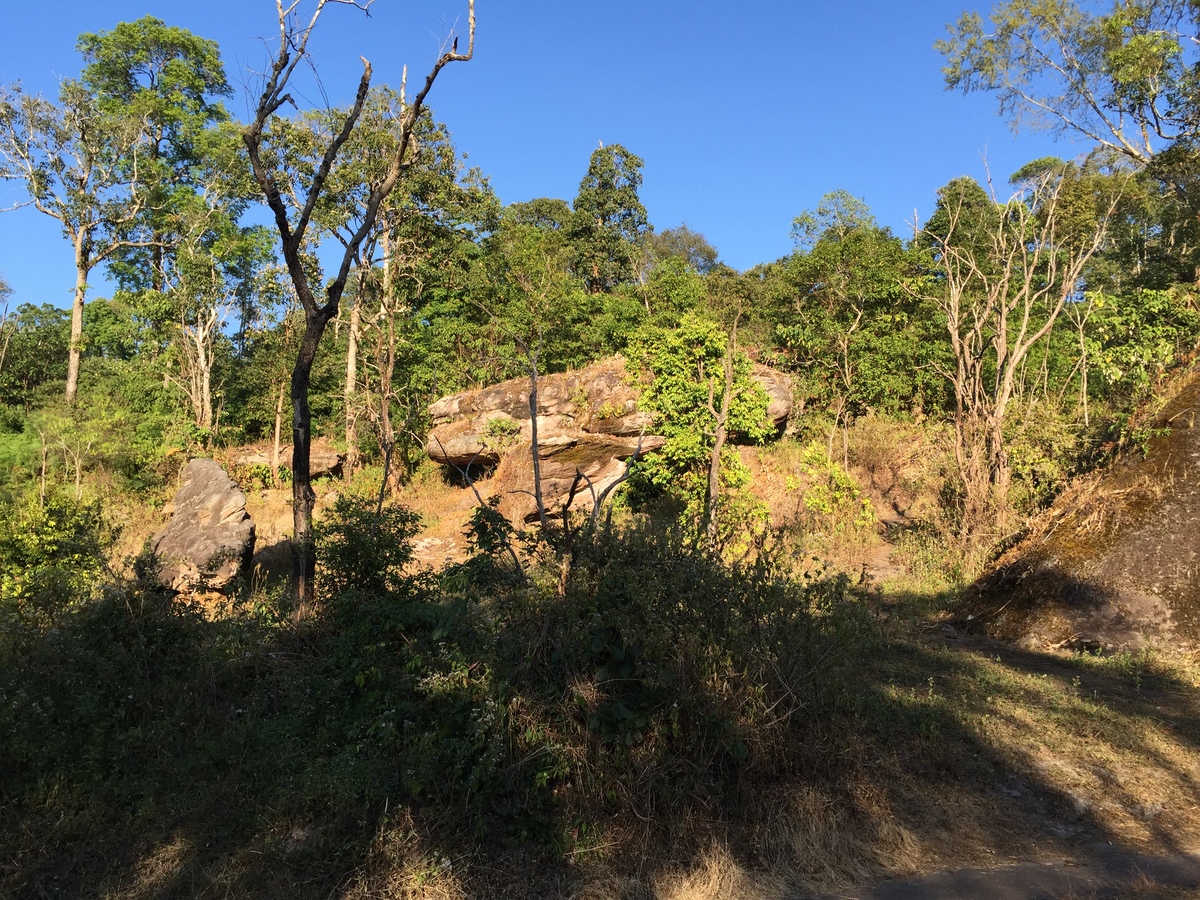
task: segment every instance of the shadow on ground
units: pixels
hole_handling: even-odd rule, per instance
[[[427,710],[409,706],[389,717],[356,711],[379,708],[369,668],[347,672],[335,632],[284,628],[251,615],[217,622],[150,598],[133,610],[125,596],[27,641],[0,661],[5,759],[0,789],[0,893],[16,897],[184,898],[208,895],[303,898],[398,896],[645,898],[787,896],[933,871],[1031,861],[1095,859],[1100,847],[1116,853],[1182,854],[1200,845],[1200,711],[1195,684],[1149,658],[1110,660],[1033,652],[931,628],[905,626],[867,648],[837,688],[787,724],[793,744],[770,759],[748,734],[745,759],[721,758],[722,780],[667,804],[652,792],[664,761],[645,758],[645,779],[586,786],[606,798],[585,821],[563,798],[578,785],[481,801],[476,794],[444,791],[438,777],[462,783],[458,765],[482,751],[466,746],[461,757],[430,751],[431,769],[413,769],[420,757],[369,752],[376,728],[398,728],[394,747],[415,747],[469,733],[460,694],[442,693]],[[727,878],[705,893],[691,876],[711,865],[718,849]],[[451,737],[419,731],[405,717],[445,718]]]

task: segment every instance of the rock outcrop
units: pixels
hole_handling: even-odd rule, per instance
[[[640,448],[644,454],[660,448],[666,439],[653,433],[653,416],[637,409],[639,390],[628,382],[624,360],[618,356],[569,373],[540,376],[539,381],[537,419],[542,494],[548,512],[560,513],[578,471],[592,481],[591,490],[581,483],[572,507],[590,510],[594,497],[625,474],[628,459]],[[479,390],[463,392],[439,399],[429,409],[433,425],[426,442],[427,453],[435,462],[462,467],[481,464],[497,466],[495,478],[502,495],[501,510],[509,519],[531,521],[536,518],[531,459],[532,435],[528,378],[518,378]],[[791,381],[787,374],[756,364],[751,376],[764,387],[770,402],[767,415],[782,429],[791,411]]]
[[[626,474],[628,461],[637,450],[638,439],[596,435],[583,435],[575,438],[559,435],[539,441],[539,463],[543,501],[550,516],[559,516],[579,472],[584,477],[577,486],[571,509],[591,512],[595,499]],[[512,521],[534,522],[539,518],[533,493],[534,489],[530,442],[522,442],[502,458],[494,474],[494,485],[501,497],[500,512]],[[664,439],[656,435],[642,439],[642,452],[649,452],[662,446]]]
[[[343,456],[328,439],[318,438],[310,445],[310,477],[336,476],[342,473]],[[233,455],[232,464],[239,467],[262,466],[270,467],[273,455],[271,447],[260,444],[244,448]],[[292,469],[292,445],[283,445],[280,449],[279,466]]]
[[[246,497],[215,460],[195,459],[182,469],[180,487],[173,500],[173,514],[166,528],[154,537],[152,547],[161,564],[160,574],[164,584],[177,592],[223,591],[241,574],[246,574],[254,551],[255,524],[246,510]]]
[[[1183,383],[1155,422],[1166,432],[1148,442],[1145,455],[1134,453],[1103,471],[1081,479],[1035,522],[1028,536],[1005,555],[967,594],[968,610],[991,634],[1035,647],[1055,646],[1102,650],[1200,644],[1200,487],[1195,476],[1200,460],[1200,374]]]
[[[556,438],[580,439],[590,435],[633,439],[646,434],[646,451],[655,439],[661,447],[661,438],[653,438],[653,416],[637,409],[639,390],[627,381],[624,360],[612,358],[572,372],[540,376],[537,420],[540,444]],[[429,409],[433,425],[426,443],[427,454],[436,462],[461,466],[472,464],[496,465],[516,444],[531,442],[528,378],[518,378],[479,390],[462,392],[439,399]],[[768,415],[778,427],[784,426],[791,411],[791,380],[786,374],[762,365],[755,365],[752,375],[769,396]]]

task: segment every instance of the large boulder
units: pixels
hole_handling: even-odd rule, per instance
[[[1002,557],[967,594],[968,612],[992,634],[1034,647],[1055,646],[1102,650],[1156,646],[1193,646],[1200,642],[1200,490],[1195,473],[1200,454],[1200,375],[1192,375],[1167,404],[1157,421],[1159,435],[1148,443],[1145,453],[1130,454],[1105,470],[1080,479],[1034,524],[1026,538]]]
[[[239,576],[248,572],[255,545],[255,524],[246,510],[246,497],[215,460],[197,459],[189,462],[182,470],[180,487],[173,500],[173,514],[166,528],[154,537],[151,548],[160,561],[162,582],[176,592],[223,591]]]
[[[316,478],[325,476],[336,477],[342,473],[343,456],[329,440],[324,438],[317,438],[310,444],[310,478]],[[268,445],[260,444],[239,449],[232,454],[231,461],[235,467],[250,467],[261,466],[270,468],[274,450]],[[292,446],[288,444],[280,447],[279,465],[290,470],[292,466]]]
[[[528,445],[532,438],[528,378],[517,378],[478,390],[463,392],[439,399],[429,409],[433,425],[426,443],[428,455],[436,462],[460,466],[498,463],[505,452],[523,442]],[[577,437],[584,434],[636,436],[651,425],[651,416],[636,410],[638,391],[626,382],[623,359],[614,358],[568,373],[541,376],[538,381],[538,418],[539,444],[561,437]]]
[[[589,435],[629,438],[653,434],[653,416],[637,409],[639,390],[627,380],[624,360],[617,356],[571,372],[539,377],[537,421],[540,445],[563,437],[577,441]],[[530,445],[532,437],[528,378],[518,378],[482,389],[459,393],[439,399],[429,409],[433,425],[426,443],[427,454],[436,462],[460,466],[475,464],[495,465],[518,444]],[[777,427],[783,427],[791,410],[791,381],[787,374],[756,364],[751,376],[766,390],[770,401],[768,414]]]
[[[624,477],[630,460],[641,444],[641,452],[646,453],[661,447],[665,439],[656,435],[642,438],[584,434],[574,437],[559,435],[539,441],[539,464],[543,502],[549,516],[560,516],[574,486],[576,490],[569,509],[591,513],[595,501],[612,485]],[[523,442],[505,454],[495,472],[492,487],[501,498],[499,511],[512,521],[534,522],[539,518],[535,498],[530,442]]]

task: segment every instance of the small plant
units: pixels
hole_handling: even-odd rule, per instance
[[[521,433],[520,423],[510,418],[497,416],[488,420],[483,429],[483,435],[487,444],[494,449],[503,449],[513,445]]]
[[[625,408],[623,404],[610,400],[606,400],[595,412],[595,418],[602,420],[607,419],[618,418],[625,415]]]
[[[117,533],[103,518],[98,502],[82,503],[54,493],[43,501],[32,493],[7,509],[0,509],[0,613],[6,618],[11,615],[29,624],[51,625],[61,613],[90,599],[95,595],[98,578],[107,566],[105,556]]]
[[[806,447],[801,458],[799,475],[789,475],[785,482],[788,490],[800,492],[802,505],[817,526],[833,534],[871,528],[876,522],[876,517],[870,500],[846,470],[830,458],[816,441]]]

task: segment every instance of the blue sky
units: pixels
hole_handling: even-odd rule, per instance
[[[475,61],[448,67],[432,92],[431,104],[469,161],[483,170],[504,203],[551,195],[572,200],[597,142],[622,144],[645,160],[642,198],[658,230],[685,223],[709,237],[724,261],[740,269],[789,253],[791,220],[839,187],[867,201],[880,222],[903,234],[932,211],[936,189],[958,175],[985,178],[984,156],[1001,193],[1008,175],[1033,158],[1051,153],[1071,157],[1085,150],[1034,132],[1015,135],[997,115],[993,97],[945,92],[934,42],[966,7],[963,0],[842,0],[838,3],[803,0],[477,0],[478,29]],[[236,116],[245,116],[246,92],[277,33],[271,0],[41,0],[5,9],[6,47],[0,58],[0,81],[52,96],[60,78],[78,75],[77,36],[149,14],[218,42],[237,95],[228,105]],[[347,7],[328,7],[313,48],[323,90],[333,104],[348,101],[361,71],[360,55],[372,60],[376,83],[399,84],[402,64],[422,77],[455,22],[465,31],[466,0],[376,0],[370,19]],[[53,221],[30,209],[0,213],[0,274],[15,290],[9,306],[24,302],[68,305],[73,278],[70,250]],[[321,91],[310,77],[298,93],[310,103],[321,104]],[[0,206],[17,197],[11,188],[0,185]],[[94,279],[93,296],[107,293],[102,279]]]

